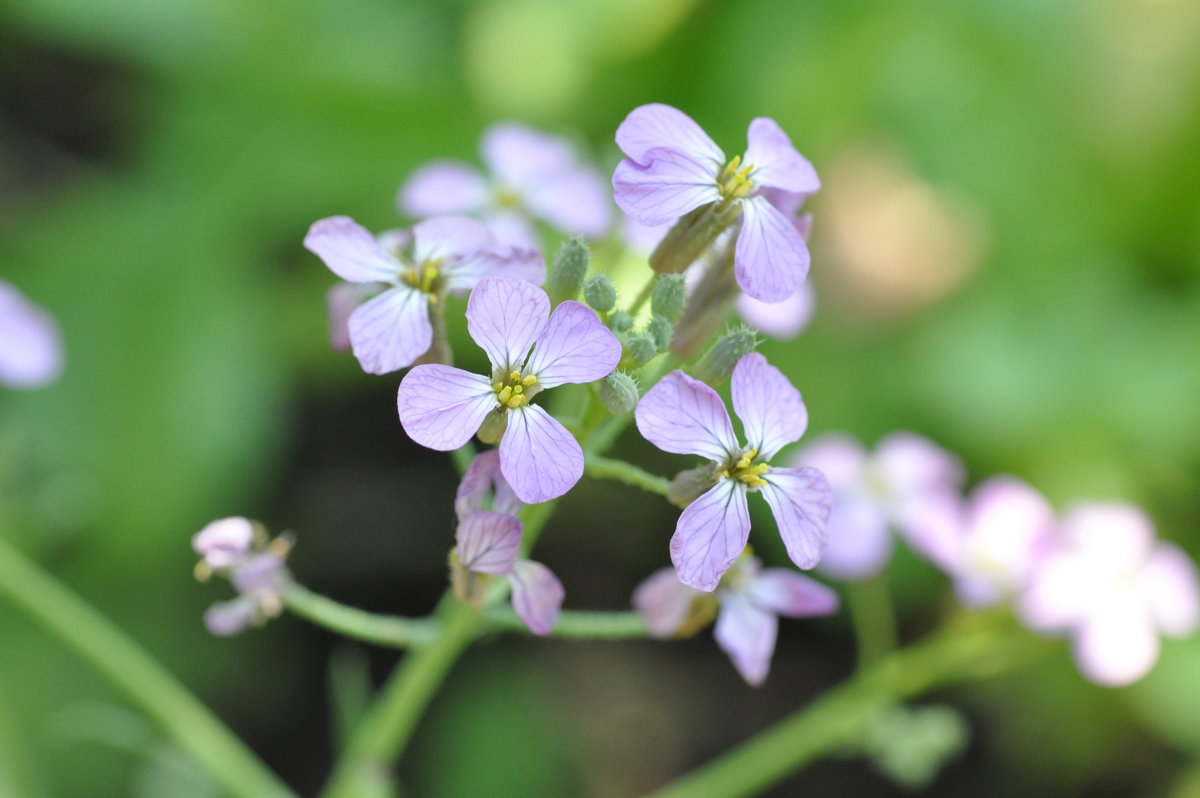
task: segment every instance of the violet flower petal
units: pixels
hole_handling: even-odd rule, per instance
[[[573,168],[575,159],[573,148],[566,140],[514,122],[497,122],[487,127],[481,138],[481,158],[495,178],[504,186],[522,191],[548,179],[553,179]]]
[[[328,318],[330,345],[335,351],[343,351],[349,349],[351,345],[348,323],[350,315],[363,303],[379,291],[379,284],[367,283],[357,283],[338,281],[327,290],[325,297]]]
[[[834,490],[839,492],[857,487],[864,478],[867,464],[867,457],[865,449],[859,441],[846,433],[825,433],[809,442],[791,458],[791,464],[797,467],[805,466],[815,468],[823,472]]]
[[[413,261],[419,267],[427,261],[442,258],[448,261],[469,256],[495,245],[495,240],[489,228],[479,220],[464,216],[440,216],[420,222],[412,228],[413,242]]]
[[[890,559],[894,546],[894,539],[888,528],[887,519],[873,503],[860,500],[835,500],[827,525],[828,541],[818,566],[822,573],[840,581],[857,581],[869,578],[880,572]]]
[[[497,249],[512,248],[524,250],[538,250],[540,246],[539,236],[529,220],[522,214],[514,210],[504,209],[492,209],[483,216],[483,220],[495,238]],[[539,285],[539,281],[531,281]]]
[[[408,286],[397,286],[362,304],[350,314],[347,326],[353,352],[365,372],[373,374],[385,374],[407,367],[428,350],[432,342],[433,330],[429,317],[428,301],[424,293]]]
[[[527,354],[546,326],[550,311],[550,303],[546,293],[539,288],[523,281],[497,277],[486,277],[479,281],[469,298],[466,313],[470,335],[486,352],[493,367],[506,375],[513,370],[521,370]]]
[[[748,145],[744,158],[744,164],[755,166],[750,179],[757,184],[775,188],[794,193],[811,194],[819,190],[820,182],[813,165],[797,151],[788,136],[773,119],[760,117],[750,123],[747,136]]]
[[[694,598],[704,594],[682,583],[673,568],[663,568],[654,572],[637,587],[632,598],[633,605],[644,621],[651,636],[661,639],[671,638],[678,632],[690,615]]]
[[[284,588],[288,578],[283,557],[271,550],[253,554],[235,564],[230,575],[231,583],[240,594],[279,594]]]
[[[662,450],[677,454],[694,454],[719,462],[740,451],[725,404],[711,387],[677,370],[665,376],[641,398],[635,412],[635,421],[642,436]]]
[[[254,524],[244,517],[230,517],[210,522],[193,537],[192,544],[196,553],[202,557],[206,565],[215,570],[219,570],[227,568],[248,555],[251,549],[254,537]]]
[[[476,455],[463,476],[456,491],[455,508],[457,516],[461,520],[468,512],[485,508],[487,494],[492,494],[491,510],[515,516],[522,505],[501,473],[499,450],[490,449]]]
[[[399,387],[397,401],[399,417],[405,432],[418,444],[440,451],[450,451],[461,447],[475,434],[488,412],[498,406],[495,393],[486,377],[436,363],[416,366],[406,374]]]
[[[478,170],[462,162],[447,159],[431,162],[421,167],[410,176],[397,194],[397,205],[401,214],[416,218],[424,218],[449,214],[475,213],[487,204],[489,197],[489,189],[485,180]]]
[[[568,300],[561,303],[555,308],[530,357],[524,371],[537,376],[537,384],[545,389],[566,383],[587,383],[604,378],[618,366],[622,352],[622,345],[591,308],[577,301]]]
[[[1081,503],[1069,510],[1062,522],[1060,532],[1063,541],[1095,564],[1097,568],[1108,570],[1120,569],[1130,564],[1143,562],[1150,554],[1155,537],[1153,524],[1141,508],[1121,503]]]
[[[834,614],[839,608],[839,598],[837,592],[820,582],[785,568],[766,568],[743,592],[760,607],[783,616],[798,618],[824,616]]]
[[[469,292],[484,277],[493,276],[526,281],[538,287],[545,281],[546,270],[544,259],[536,250],[506,246],[502,248],[481,251],[456,261],[441,270],[447,290],[453,293]]]
[[[590,167],[576,167],[559,175],[554,179],[529,187],[526,192],[525,201],[531,213],[567,233],[595,239],[604,235],[609,228],[612,212],[612,205],[608,185],[600,173]]]
[[[734,301],[739,314],[747,323],[774,338],[784,341],[794,339],[807,327],[815,311],[815,294],[809,283],[805,282],[790,296],[778,303],[764,303],[745,294],[739,294]]]
[[[640,106],[629,113],[617,129],[615,138],[618,146],[629,158],[638,163],[646,164],[646,155],[649,150],[666,147],[690,154],[695,158],[713,163],[713,174],[722,167],[726,159],[722,151],[694,120],[681,111],[669,105],[654,103]]]
[[[342,279],[351,282],[395,282],[400,270],[400,264],[381,247],[374,236],[348,216],[335,216],[320,220],[312,224],[304,240],[304,246],[319,257],[332,272]]]
[[[1073,651],[1077,666],[1087,679],[1103,686],[1120,686],[1134,682],[1149,672],[1158,658],[1159,640],[1151,621],[1142,608],[1135,605],[1119,605],[1112,603],[1103,612],[1095,612],[1074,636]]]
[[[723,597],[714,632],[716,641],[729,657],[740,675],[752,686],[760,686],[767,676],[777,637],[778,621],[776,615],[758,606],[748,598],[737,594]]]
[[[772,468],[761,476],[768,483],[760,490],[770,506],[789,556],[796,565],[803,569],[813,568],[819,561],[828,537],[827,521],[831,512],[832,493],[826,478],[819,470],[808,468],[793,469],[785,468]]]
[[[893,432],[881,439],[876,447],[873,459],[875,474],[884,484],[891,495],[899,497],[923,492],[953,490],[959,490],[965,481],[965,471],[961,460],[922,436],[909,432]]]
[[[511,577],[513,607],[517,614],[530,632],[536,635],[545,636],[551,632],[559,614],[565,595],[565,591],[560,581],[545,565],[530,560],[519,560],[515,564]]]
[[[722,576],[744,551],[749,536],[750,526],[745,487],[735,480],[723,479],[686,507],[679,517],[675,532],[670,541],[670,554],[680,579],[684,584],[706,592],[716,590]]]
[[[527,405],[520,408],[508,411],[508,425],[499,447],[503,475],[521,501],[530,504],[540,503],[563,495],[575,485],[584,473],[584,457],[580,445],[566,428],[538,405]]]
[[[777,368],[770,365],[761,353],[752,352],[742,357],[734,366],[731,382],[732,399],[735,412],[742,421],[747,444],[758,449],[758,456],[767,461],[784,446],[801,438],[807,427],[808,414],[799,392]]]
[[[512,571],[519,549],[522,533],[522,524],[516,517],[505,513],[482,510],[473,510],[460,520],[456,533],[456,554],[461,564],[469,571],[494,575],[507,575]]]
[[[716,175],[710,165],[682,152],[662,148],[649,151],[650,160],[643,165],[625,158],[618,165],[613,176],[614,201],[625,213],[643,225],[658,225],[672,222],[699,207],[719,201],[720,195],[716,182]]]
[[[810,258],[807,245],[790,220],[781,213],[764,198],[760,196],[743,201],[743,222],[735,247],[735,278],[742,290],[753,298],[766,302],[780,302],[795,292],[804,281],[808,273]]]
[[[1034,630],[1052,632],[1062,631],[1084,623],[1089,616],[1093,605],[1104,594],[1099,581],[1084,559],[1065,551],[1060,551],[1052,554],[1040,564],[1031,582],[1018,599],[1018,610],[1023,623]]]
[[[1156,624],[1164,634],[1174,637],[1186,636],[1195,631],[1200,611],[1200,597],[1197,592],[1197,568],[1185,552],[1173,543],[1159,542],[1140,572],[1140,589]]]
[[[45,386],[57,379],[63,369],[63,349],[61,333],[58,324],[50,314],[30,301],[12,285],[0,279],[0,383],[19,389],[31,389]]]
[[[204,625],[211,634],[218,636],[230,636],[238,634],[251,626],[257,616],[257,605],[250,597],[240,596],[232,600],[213,604],[205,612],[203,617]]]

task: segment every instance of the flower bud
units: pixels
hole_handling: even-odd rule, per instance
[[[666,496],[667,500],[682,509],[686,507],[712,487],[716,481],[714,464],[709,464],[679,472],[669,484]]]
[[[625,311],[619,310],[612,314],[609,319],[610,328],[614,331],[620,333],[628,331],[632,326],[634,321],[631,315]]]
[[[736,363],[745,355],[755,350],[757,343],[755,330],[747,327],[738,327],[726,333],[714,343],[697,364],[693,371],[693,377],[715,388],[728,380]]]
[[[966,749],[970,729],[960,714],[950,706],[932,705],[911,708],[896,706],[881,713],[869,724],[863,746],[877,768],[901,786],[918,791],[929,785],[945,765]]]
[[[651,298],[652,313],[665,317],[669,322],[677,321],[682,314],[686,305],[687,297],[684,275],[678,274],[664,274],[658,276],[652,289]]]
[[[654,315],[647,324],[645,331],[654,341],[658,352],[663,352],[667,350],[671,343],[673,332],[673,324],[665,317],[661,315]]]
[[[583,290],[584,297],[587,304],[597,311],[603,313],[609,312],[615,307],[617,298],[615,288],[610,278],[606,275],[593,275],[584,283]]]
[[[477,437],[481,442],[489,444],[498,444],[503,436],[507,426],[508,417],[506,412],[499,407],[489,412],[485,417],[477,433]]]
[[[656,356],[658,351],[653,338],[644,332],[627,337],[625,341],[626,360],[634,366],[639,367],[646,364]]]
[[[632,411],[636,405],[639,397],[637,382],[629,375],[620,371],[614,371],[597,384],[596,389],[602,404],[613,414],[620,415]]]
[[[586,244],[581,238],[575,237],[564,241],[557,252],[545,285],[545,289],[552,303],[556,305],[563,301],[576,299],[579,294],[590,263],[590,253]]]

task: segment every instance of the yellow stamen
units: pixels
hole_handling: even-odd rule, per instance
[[[521,380],[521,384],[526,387],[530,387],[537,382],[537,375],[530,375]]]
[[[514,370],[509,374],[508,378],[509,382],[513,383],[517,383],[521,381],[521,376],[520,371]]]
[[[498,399],[501,404],[506,404],[512,395],[513,391],[512,386],[504,386],[498,393]]]

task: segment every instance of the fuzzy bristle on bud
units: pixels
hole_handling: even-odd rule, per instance
[[[581,291],[590,263],[590,254],[587,244],[581,239],[577,237],[564,241],[555,256],[553,264],[545,284],[545,289],[552,303],[556,305],[563,301],[576,299]]]
[[[722,335],[710,348],[699,361],[693,371],[693,377],[713,387],[717,387],[729,379],[736,364],[742,357],[755,350],[758,343],[755,330],[747,327],[738,327]]]
[[[682,314],[686,305],[687,296],[685,282],[685,277],[681,274],[663,274],[658,276],[654,283],[651,295],[651,306],[653,314],[664,317],[668,322],[676,322]]]
[[[645,331],[654,341],[658,352],[663,352],[667,350],[671,343],[673,332],[673,324],[665,316],[655,314],[649,321],[646,326]]]
[[[609,312],[615,307],[617,299],[616,290],[610,278],[606,275],[593,275],[585,281],[583,288],[583,293],[586,303],[597,311],[603,313]]]
[[[625,342],[626,359],[632,366],[639,367],[646,364],[656,356],[658,351],[653,338],[648,333],[640,333],[626,337]]]
[[[596,384],[596,391],[604,407],[614,414],[619,415],[631,412],[637,405],[639,394],[636,380],[625,372],[615,371]]]
[[[621,333],[628,331],[633,325],[634,318],[626,311],[621,310],[613,313],[609,318],[609,324],[611,329],[616,332]]]

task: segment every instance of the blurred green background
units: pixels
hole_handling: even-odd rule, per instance
[[[312,220],[346,212],[376,230],[397,224],[392,195],[408,172],[434,156],[472,159],[484,125],[510,117],[573,136],[608,170],[617,162],[614,129],[633,106],[655,100],[683,107],[730,152],[740,151],[750,117],[774,116],[819,170],[812,278],[819,294],[817,320],[796,342],[763,347],[805,393],[814,432],[843,428],[870,442],[894,428],[920,431],[964,456],[973,481],[1002,471],[1028,478],[1061,507],[1079,498],[1125,498],[1145,505],[1165,535],[1200,553],[1200,7],[1194,0],[934,0],[922,4],[875,1],[495,0],[484,2],[150,0],[7,0],[0,8],[0,274],[59,316],[69,349],[66,377],[44,392],[0,392],[0,530],[118,622],[184,680],[305,795],[319,787],[333,752],[329,683],[385,674],[396,657],[343,643],[290,617],[235,639],[208,637],[199,616],[226,588],[193,581],[189,536],[212,518],[241,513],[298,534],[292,569],[309,586],[373,610],[423,614],[442,590],[454,483],[448,459],[407,442],[394,414],[395,376],[373,378],[327,346],[322,294],[334,278],[300,244]],[[726,748],[850,673],[854,649],[844,620],[784,623],[771,677],[763,690],[746,688],[707,634],[685,643],[572,643],[498,639],[479,646],[455,671],[400,771],[413,796],[634,796]],[[1063,647],[1036,668],[942,697],[964,710],[973,730],[969,749],[929,790],[936,795],[1156,796],[1190,789],[1185,774],[1200,751],[1200,642],[1170,643],[1155,673],[1134,688],[1102,691],[1076,676]],[[0,765],[22,798],[128,795],[144,798],[201,798],[212,789],[84,665],[16,613],[0,605]],[[620,485],[584,482],[549,529],[538,555],[562,576],[571,608],[623,608],[639,579],[664,564],[673,511]],[[945,579],[905,555],[891,572],[908,637],[918,636],[948,610]],[[780,786],[774,795],[891,795],[899,790],[858,758],[824,763]],[[664,473],[681,465],[628,436],[619,448]],[[767,558],[778,556],[766,535],[755,539]]]

